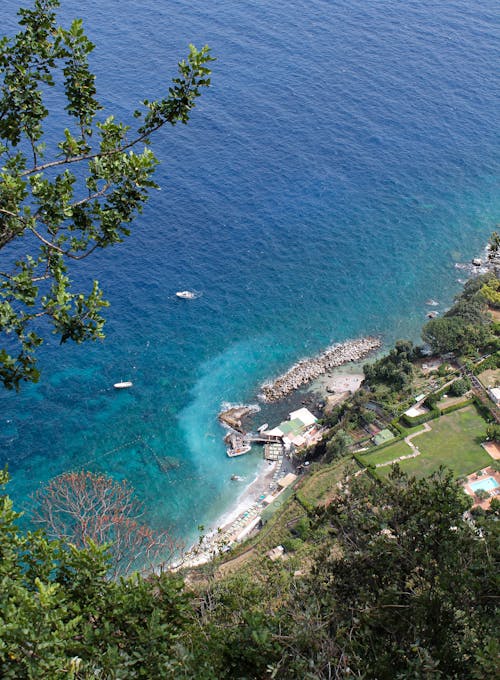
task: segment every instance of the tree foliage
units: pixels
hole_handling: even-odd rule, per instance
[[[377,484],[366,475],[347,481],[331,504],[316,515],[314,541],[321,535],[322,548],[308,571],[297,578],[275,564],[261,564],[262,578],[252,581],[237,577],[210,587],[201,600],[202,641],[193,649],[206,678],[273,678],[315,680],[352,677],[382,680],[415,678],[468,680],[486,677],[495,672],[497,648],[495,620],[495,560],[498,553],[495,516],[483,516],[478,527],[463,518],[470,501],[449,474],[441,471],[428,480],[409,480],[396,470],[388,484]],[[212,652],[207,663],[207,644]],[[235,593],[240,597],[235,608]]]
[[[431,347],[433,351],[439,354],[450,352],[472,356],[485,347],[492,341],[492,326],[487,307],[487,297],[483,293],[483,289],[490,290],[496,290],[498,282],[494,274],[489,273],[470,280],[466,283],[462,292],[456,299],[455,304],[447,311],[443,317],[433,319],[424,326],[422,332],[422,337]]]
[[[119,243],[130,231],[130,227],[155,185],[152,176],[157,160],[148,145],[151,135],[167,124],[186,123],[202,88],[210,84],[208,64],[212,59],[206,46],[199,51],[191,45],[188,57],[178,65],[179,75],[174,78],[166,96],[153,101],[143,100],[141,109],[134,112],[136,123],[132,128],[110,115],[103,116],[95,85],[95,77],[89,66],[89,57],[94,47],[83,31],[82,20],[74,20],[68,29],[58,25],[55,12],[59,0],[35,0],[33,8],[19,10],[20,31],[13,37],[0,39],[0,251],[0,329],[3,335],[3,347],[0,351],[0,379],[7,388],[18,388],[22,380],[37,381],[36,349],[42,343],[43,321],[47,321],[62,342],[72,340],[78,343],[102,337],[104,320],[101,312],[107,304],[96,280],[87,292],[73,289],[70,269],[97,250]],[[47,104],[49,89],[57,93],[67,114],[66,127],[57,130]]]
[[[403,340],[399,340],[395,343],[395,347],[385,356],[371,364],[367,364],[363,368],[367,382],[371,385],[377,383],[385,383],[395,390],[402,390],[410,384],[413,374],[413,367],[414,349],[411,341]]]
[[[488,304],[497,309],[500,308],[500,282],[498,279],[494,278],[485,283],[481,288],[480,292],[483,297],[488,303]]]
[[[459,397],[465,394],[471,387],[471,383],[469,377],[463,377],[465,378],[460,378],[454,381],[448,390],[451,395]]]
[[[494,677],[498,652],[496,629],[496,563],[498,559],[498,503],[488,512],[475,513],[474,523],[463,517],[470,501],[449,473],[441,471],[428,480],[407,479],[396,467],[388,483],[380,484],[365,474],[344,480],[330,504],[312,512],[297,530],[303,542],[310,541],[316,548],[298,574],[290,561],[272,563],[263,557],[255,578],[236,573],[215,581],[205,580],[186,589],[177,577],[167,574],[109,580],[105,550],[92,543],[81,550],[61,540],[50,541],[40,532],[22,533],[16,526],[17,516],[8,497],[0,496],[0,677],[5,678],[140,678],[230,680],[276,678],[286,680],[317,680],[353,677],[384,680],[413,678],[471,680]]]
[[[182,652],[176,646],[189,618],[189,595],[183,591],[180,579],[164,573],[144,579],[136,576],[129,579],[108,580],[109,564],[105,549],[89,542],[86,548],[79,549],[63,541],[50,541],[40,532],[21,532],[16,525],[20,515],[14,512],[11,500],[2,494],[0,503],[0,678],[16,680],[34,680],[40,678],[79,680],[94,678],[120,678],[127,680],[181,677],[185,663]]]
[[[494,231],[491,235],[489,241],[489,248],[491,253],[497,253],[500,247],[500,235],[498,232]]]
[[[347,454],[349,450],[349,446],[353,443],[352,437],[342,429],[338,429],[330,440],[329,439],[326,445],[326,452],[325,461],[330,462]]]

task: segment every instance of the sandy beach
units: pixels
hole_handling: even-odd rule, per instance
[[[361,383],[364,379],[364,374],[359,371],[359,367],[356,367],[358,371],[354,373],[344,372],[340,370],[321,376],[310,385],[309,391],[317,392],[323,396],[328,394],[349,392],[353,393],[360,387]]]
[[[196,566],[208,562],[240,539],[259,516],[264,507],[262,500],[276,488],[277,479],[285,474],[282,470],[282,461],[270,462],[263,460],[255,478],[248,486],[244,487],[241,482],[232,482],[242,484],[242,492],[233,508],[220,517],[216,528],[207,533],[199,545],[192,546],[181,563],[172,567],[175,569]]]

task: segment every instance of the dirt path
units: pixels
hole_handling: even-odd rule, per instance
[[[423,424],[423,430],[413,433],[409,435],[404,438],[405,443],[412,449],[414,453],[420,454],[419,449],[413,444],[412,440],[416,437],[426,432],[430,432],[432,428],[430,426],[427,422]]]

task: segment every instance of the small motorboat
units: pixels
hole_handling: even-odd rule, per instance
[[[129,388],[133,386],[133,383],[130,381],[125,381],[121,382],[117,382],[112,386],[116,389],[124,389]]]
[[[241,445],[237,448],[228,448],[226,451],[228,457],[235,457],[246,454],[247,453],[251,450],[251,446],[247,444],[248,445]]]
[[[439,302],[433,299],[428,299],[425,304],[431,306],[438,306],[439,304]]]
[[[197,293],[193,291],[186,290],[184,291],[179,291],[175,294],[178,298],[185,299],[194,299],[198,297]]]
[[[244,478],[238,475],[234,474],[231,477],[231,481],[237,481],[239,482],[244,481]]]

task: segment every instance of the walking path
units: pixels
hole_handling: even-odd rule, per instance
[[[413,444],[412,439],[426,432],[430,432],[432,428],[430,426],[427,422],[423,424],[423,429],[417,432],[413,433],[409,435],[404,438],[405,443],[409,446],[413,453],[407,455],[401,456],[393,460],[377,464],[376,468],[388,466],[401,461],[409,459],[414,458],[420,455],[420,450]]]

